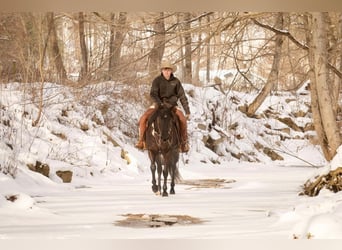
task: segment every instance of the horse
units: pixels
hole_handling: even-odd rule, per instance
[[[180,139],[179,132],[179,120],[175,113],[172,109],[175,108],[159,107],[150,118],[147,126],[145,137],[146,147],[151,164],[150,167],[152,175],[152,191],[157,194],[161,194],[161,176],[163,173],[163,189],[162,196],[168,196],[167,187],[167,180],[169,173],[171,178],[171,183],[170,194],[175,194],[174,183],[180,179],[180,174],[178,168]],[[158,184],[156,181],[156,169],[158,174]]]

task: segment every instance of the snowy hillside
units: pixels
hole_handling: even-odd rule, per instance
[[[100,238],[151,238],[150,229],[127,229],[113,226],[114,221],[119,221],[124,214],[146,214],[145,218],[149,218],[148,213],[191,214],[204,220],[203,224],[188,231],[186,227],[175,229],[169,228],[162,230],[161,238],[226,238],[275,238],[341,238],[342,230],[339,225],[341,211],[340,194],[334,195],[326,190],[322,192],[323,198],[311,198],[299,196],[300,186],[309,178],[328,167],[318,146],[311,144],[315,134],[311,127],[311,115],[309,111],[310,96],[304,88],[296,93],[276,93],[267,99],[254,118],[247,117],[240,109],[255,98],[256,93],[222,92],[212,87],[200,87],[184,84],[190,102],[191,116],[188,129],[191,149],[189,153],[181,155],[179,166],[184,182],[176,185],[176,195],[168,198],[161,204],[160,198],[152,195],[148,154],[133,147],[137,137],[137,122],[148,103],[147,99],[148,87],[141,86],[131,87],[107,82],[80,89],[46,83],[44,87],[43,112],[38,126],[31,126],[38,116],[39,96],[39,84],[20,85],[15,83],[0,86],[0,138],[0,238],[36,237],[55,238],[91,237]],[[188,184],[209,180],[217,183],[207,189]],[[332,163],[337,166],[341,164],[341,149]],[[323,223],[329,225],[321,230]],[[35,230],[26,231],[22,227]]]
[[[190,124],[190,132],[192,140],[192,145],[198,153],[203,149],[203,135],[209,137],[206,145],[213,149],[218,156],[215,160],[260,162],[266,163],[274,160],[279,160],[283,163],[285,161],[287,165],[306,164],[320,166],[325,163],[319,148],[308,141],[316,135],[312,128],[312,119],[309,111],[310,99],[308,91],[304,89],[295,94],[287,93],[277,93],[267,98],[258,111],[256,118],[249,118],[239,110],[243,106],[252,102],[257,93],[245,93],[230,91],[223,93],[213,88],[197,88],[190,85],[186,85],[186,90],[190,96],[191,108],[193,115]],[[307,153],[314,151],[315,154],[308,157]]]
[[[35,165],[37,161],[50,166],[50,178],[57,182],[61,179],[54,174],[59,170],[72,170],[76,178],[125,171],[127,163],[122,154],[122,150],[139,157],[142,153],[132,148],[137,137],[137,122],[144,109],[144,100],[135,102],[124,93],[131,91],[127,86],[118,86],[113,83],[108,82],[84,89],[73,89],[49,83],[44,85],[44,103],[42,116],[38,126],[33,128],[32,123],[38,116],[39,86],[26,86],[26,90],[18,84],[3,85],[1,92],[1,166],[13,165],[22,170],[26,170],[29,164]],[[189,160],[199,159],[199,164],[219,164],[225,162],[238,162],[242,161],[267,163],[272,161],[269,150],[280,156],[275,164],[323,166],[325,162],[318,146],[313,145],[307,140],[315,134],[313,130],[304,131],[311,122],[311,115],[308,111],[309,95],[305,90],[295,94],[279,93],[268,98],[258,112],[259,119],[248,118],[244,113],[239,111],[239,107],[252,101],[255,94],[250,95],[232,91],[225,94],[211,87],[201,88],[186,84],[184,85],[190,101],[191,117],[188,128],[191,150],[185,157]],[[302,131],[295,130],[278,119],[289,117]],[[132,168],[139,170],[143,162],[138,160]],[[299,112],[304,115],[296,116]],[[314,152],[313,156],[307,152]]]

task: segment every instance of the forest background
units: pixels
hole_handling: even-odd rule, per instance
[[[274,91],[294,91],[310,80],[311,103],[310,107],[313,118],[313,127],[317,134],[314,142],[319,144],[325,157],[328,161],[332,159],[341,143],[342,112],[341,108],[342,44],[342,14],[338,12],[269,13],[257,12],[110,12],[104,13],[96,12],[58,13],[52,12],[40,13],[25,12],[21,13],[0,13],[0,74],[2,82],[22,82],[24,91],[30,91],[30,85],[25,83],[40,82],[40,90],[31,89],[35,94],[34,102],[42,109],[44,104],[43,95],[44,84],[49,81],[79,89],[105,81],[123,83],[135,90],[142,86],[149,86],[152,79],[158,73],[160,62],[165,57],[177,65],[177,75],[181,81],[198,86],[210,82],[224,93],[234,90],[245,92],[256,91],[259,95],[251,102],[239,108],[252,118],[267,96]],[[143,93],[144,99],[138,91],[131,91],[128,98],[148,104],[148,92]],[[217,76],[210,73],[234,68],[236,72]],[[39,112],[33,123],[38,126],[42,112]]]

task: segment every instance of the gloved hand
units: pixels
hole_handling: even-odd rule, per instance
[[[173,107],[173,105],[167,102],[164,102],[163,104],[163,108],[164,107],[169,109]]]
[[[190,120],[190,114],[186,114],[186,116],[185,114],[186,120]]]

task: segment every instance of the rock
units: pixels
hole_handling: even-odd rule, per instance
[[[342,190],[342,166],[330,171],[329,173],[318,176],[316,176],[314,180],[309,180],[305,183],[303,187],[303,191],[299,195],[317,196],[323,188],[327,189],[335,193],[338,192]]]
[[[298,126],[291,118],[287,117],[283,118],[281,117],[277,117],[277,120],[285,124],[289,127],[295,131],[299,132],[303,132],[304,129]]]
[[[34,171],[43,175],[47,177],[49,177],[50,168],[48,164],[42,163],[40,161],[36,161],[36,164],[35,165],[31,164],[27,164],[28,168],[32,171]]]
[[[64,183],[69,183],[73,180],[72,179],[73,172],[69,170],[65,171],[58,170],[60,171],[56,171],[57,176],[58,176],[62,179]]]
[[[284,158],[269,148],[267,147],[266,146],[263,150],[264,153],[270,157],[273,161],[278,160],[284,160]]]
[[[207,128],[208,127],[204,124],[199,123],[197,126],[198,129],[205,131]]]
[[[126,160],[128,165],[132,162],[131,161],[128,151],[126,151],[123,149],[121,149],[121,155],[120,155],[122,159]]]

